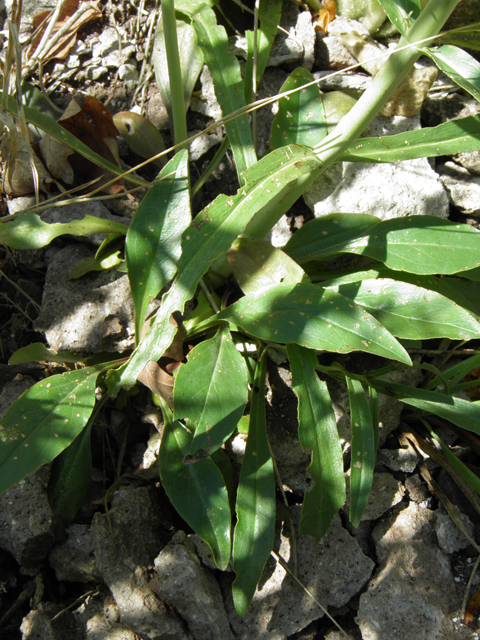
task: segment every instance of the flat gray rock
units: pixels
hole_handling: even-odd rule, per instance
[[[363,640],[449,640],[454,638],[452,611],[459,603],[455,602],[455,585],[447,556],[437,547],[434,529],[435,513],[410,502],[408,507],[395,516],[377,525],[373,534],[380,566],[375,576],[369,583],[368,591],[361,596],[357,622],[361,630]]]

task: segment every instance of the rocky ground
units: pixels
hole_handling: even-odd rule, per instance
[[[64,529],[51,513],[46,494],[50,468],[44,467],[0,497],[0,639],[5,640],[135,640],[204,640],[233,638],[247,640],[336,640],[345,637],[272,555],[248,613],[242,619],[235,613],[230,594],[234,573],[218,571],[205,545],[174,512],[160,484],[155,467],[162,416],[152,404],[145,388],[123,406],[112,403],[96,422],[92,436],[93,469],[89,494],[73,523]],[[380,404],[381,442],[369,506],[357,530],[348,523],[348,506],[335,517],[327,534],[318,544],[296,532],[302,498],[309,485],[307,456],[296,439],[296,403],[287,366],[279,360],[269,364],[267,415],[270,441],[291,508],[291,519],[278,525],[274,551],[296,568],[299,579],[344,629],[355,640],[472,640],[480,638],[476,620],[469,628],[462,624],[462,603],[478,552],[455,526],[419,465],[418,455],[401,434],[401,405],[389,399]],[[42,364],[8,366],[8,359],[17,348],[44,339],[53,349],[84,353],[125,351],[133,346],[133,307],[126,275],[113,270],[90,274],[72,281],[68,275],[80,259],[93,255],[95,243],[62,237],[42,251],[1,251],[0,308],[0,414],[34,382],[55,371]],[[280,247],[296,227],[319,212],[368,212],[383,218],[425,213],[477,225],[480,212],[480,153],[470,153],[449,158],[410,161],[394,165],[338,164],[305,194],[305,198],[273,232],[272,241]],[[64,61],[48,63],[43,76],[58,106],[64,109],[72,93],[80,90],[101,99],[114,113],[143,103],[148,118],[170,138],[164,110],[153,80],[137,91],[150,71],[142,71],[152,6],[143,12],[135,2],[100,6],[103,17],[84,26],[76,46]],[[338,35],[343,31],[365,33],[365,23],[335,19],[326,38],[314,33],[309,13],[286,2],[282,21],[293,37],[284,41],[267,70],[258,97],[276,93],[292,68],[301,65],[313,70],[324,88],[363,89],[371,78],[364,70],[326,76],[355,62]],[[480,105],[422,63],[416,84],[425,86],[425,95],[376,120],[368,131],[372,135],[403,131],[479,113]],[[124,197],[46,210],[41,217],[50,222],[94,215],[128,223],[139,201]],[[479,540],[480,518],[446,472],[428,458],[424,465],[458,509],[474,539]],[[204,73],[189,116],[190,130],[202,129],[219,115],[208,74]],[[196,202],[198,210],[218,192],[237,189],[228,156]],[[348,399],[343,386],[332,384],[331,393],[346,457],[350,441]],[[195,152],[191,173],[200,173],[219,138],[220,131],[204,137]],[[266,152],[273,111],[260,112],[259,154]],[[2,201],[4,215],[33,205],[29,195]],[[359,370],[372,367],[366,355],[342,356],[341,361]],[[450,438],[461,458],[478,473],[478,457]],[[228,444],[232,460],[242,455],[242,437]],[[417,368],[398,380],[409,385],[422,382]],[[26,24],[42,7],[37,2],[24,5]],[[122,160],[132,166],[138,159],[122,145]],[[480,579],[474,576],[469,595],[477,589]],[[474,3],[463,1],[467,18]],[[235,43],[240,56],[242,41]]]

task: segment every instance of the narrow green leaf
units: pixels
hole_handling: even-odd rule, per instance
[[[480,435],[480,402],[474,402],[432,391],[410,387],[389,382],[384,382],[376,379],[369,382],[379,391],[394,397],[415,408],[438,416],[462,428]]]
[[[53,459],[71,444],[86,424],[95,404],[95,388],[98,374],[113,364],[109,363],[81,369],[50,377],[36,384],[25,392],[6,412],[0,423],[0,494],[18,481]]]
[[[204,61],[202,50],[198,45],[196,32],[191,25],[182,20],[177,20],[177,38],[184,98],[186,113],[190,104],[191,96],[199,75],[203,68]],[[152,54],[152,59],[158,88],[169,115],[170,122],[173,122],[172,104],[170,82],[168,69],[163,20],[160,19],[155,33]]]
[[[461,461],[441,439],[434,431],[430,431],[431,436],[439,443],[445,456],[450,463],[458,472],[480,496],[480,478]]]
[[[318,363],[317,357],[313,351],[292,344],[287,346],[287,353],[291,365],[293,389],[298,399],[299,440],[303,448],[311,448],[312,458],[308,471],[314,482],[312,489],[305,494],[300,525],[300,533],[311,535],[318,541],[326,532],[334,515],[344,503],[346,494],[342,450],[338,434],[334,411],[326,383],[318,378],[315,368]]]
[[[288,144],[302,144],[312,147],[321,142],[328,132],[326,116],[321,93],[317,85],[313,84],[279,101],[279,108],[272,124],[270,140],[270,146],[273,150]],[[280,89],[280,94],[303,86],[315,80],[312,75],[306,68],[296,68]]]
[[[354,253],[368,256],[381,262],[392,269],[418,274],[454,274],[480,265],[480,231],[468,225],[455,223],[433,216],[409,216],[380,222],[355,237],[351,236],[335,245],[335,253]],[[323,225],[321,217],[309,222],[292,237],[285,250],[295,261],[301,263],[330,255],[332,243],[326,245],[322,235]],[[338,214],[334,217],[343,225],[343,214]],[[300,245],[303,239],[306,246]]]
[[[239,238],[233,242],[231,249],[227,253],[227,257],[238,284],[246,295],[254,294],[271,285],[285,283],[295,283],[308,279],[304,271],[298,264],[282,251],[274,247],[269,243],[262,240],[250,238]]]
[[[450,381],[449,386],[452,394],[456,392],[456,385],[468,374],[473,370],[480,367],[480,354],[477,354],[470,357],[441,372],[441,376],[437,376],[426,384],[424,388],[427,389],[436,389],[443,381],[445,379]]]
[[[245,176],[247,183],[235,196],[220,196],[206,209],[198,215],[183,235],[182,254],[178,264],[178,274],[156,317],[152,323],[150,331],[122,370],[110,376],[109,382],[112,393],[118,393],[121,386],[132,386],[149,360],[158,360],[172,342],[177,327],[170,322],[171,314],[184,311],[185,303],[193,297],[200,279],[206,272],[214,260],[227,252],[233,242],[244,230],[253,216],[263,217],[273,210],[278,213],[285,212],[300,195],[304,186],[302,179],[315,179],[315,170],[320,168],[321,164],[311,152],[303,147],[293,146],[277,150],[267,155],[249,170]]]
[[[338,293],[306,283],[295,285],[276,285],[262,291],[255,296],[247,296],[213,317],[213,321],[226,320],[242,328],[255,337],[284,344],[294,343],[314,349],[348,353],[355,350],[365,351],[410,364],[411,360],[401,345],[368,313]]]
[[[190,351],[187,363],[181,365],[176,376],[174,390],[175,419],[188,419],[195,429],[188,456],[194,456],[200,452],[203,456],[209,455],[223,445],[233,432],[244,411],[248,398],[248,385],[247,370],[244,359],[234,345],[227,327],[222,325],[214,337],[199,344]]]
[[[67,351],[63,351],[56,353],[46,348],[46,346],[42,343],[33,343],[25,347],[19,349],[13,353],[9,360],[9,365],[17,365],[22,363],[35,361],[46,362],[55,362],[61,364],[68,363],[85,362],[85,355],[74,355]]]
[[[369,386],[368,390],[369,396],[369,407],[370,413],[372,417],[372,423],[374,435],[374,448],[376,452],[379,444],[379,428],[380,424],[379,417],[379,404],[377,391],[373,387]]]
[[[399,338],[426,339],[445,337],[453,339],[468,340],[480,336],[480,324],[473,316],[443,295],[415,285],[386,278],[370,280],[364,280],[332,288],[368,311],[393,335]]]
[[[379,0],[379,1],[388,17],[401,34],[404,35],[414,20],[418,17],[421,8],[420,4],[421,4],[420,0]]]
[[[234,605],[238,615],[244,615],[253,597],[257,585],[261,578],[265,564],[269,557],[273,547],[275,527],[275,486],[273,466],[266,430],[265,391],[266,369],[266,355],[257,365],[253,391],[249,431],[244,459],[240,474],[236,505],[237,521],[234,534],[233,551],[233,566],[236,576],[232,589]]]
[[[259,9],[260,24],[257,33],[257,87],[260,82],[266,67],[277,31],[277,26],[280,20],[282,11],[282,0],[260,0]],[[252,102],[253,70],[254,31],[246,31],[247,43],[247,57],[244,82],[245,86],[244,92],[246,103]]]
[[[372,485],[375,462],[375,437],[369,405],[361,382],[347,377],[347,383],[350,405],[352,434],[351,453],[350,498],[350,511],[349,518],[354,527],[358,527],[368,502],[369,493]]]
[[[368,234],[369,230],[381,222],[378,217],[367,214],[355,214],[343,213],[341,214],[329,214],[306,223],[292,236],[283,249],[294,261],[301,263],[314,259],[324,259],[341,252],[353,240]]]
[[[346,161],[375,162],[393,162],[428,157],[435,157],[473,151],[480,149],[480,116],[471,116],[464,118],[447,122],[434,127],[426,127],[421,129],[388,136],[384,136],[373,138],[360,138],[340,159]]]
[[[73,220],[67,223],[56,223],[50,224],[46,223],[36,214],[30,211],[18,215],[12,220],[5,218],[0,222],[0,243],[17,249],[36,249],[46,246],[55,238],[62,235],[84,236],[100,233],[116,233],[125,235],[128,229],[127,225],[87,215],[82,220]]]
[[[163,408],[165,423],[159,454],[159,467],[161,480],[168,496],[178,513],[211,548],[217,565],[222,570],[226,569],[230,558],[231,536],[231,515],[227,490],[222,474],[216,464],[208,457],[189,464],[184,464],[184,459],[188,455],[193,435],[179,422],[173,420],[167,406]]]
[[[66,526],[72,521],[86,497],[91,478],[92,458],[90,437],[93,421],[91,417],[86,426],[66,449],[65,448],[54,461],[51,470],[48,488],[48,499],[54,513]]]
[[[473,96],[476,100],[480,101],[480,63],[463,49],[450,45],[444,45],[437,48],[427,48],[423,50],[435,63],[441,71],[448,75],[453,81]]]
[[[199,45],[203,52],[206,63],[213,79],[217,99],[221,107],[223,116],[227,116],[237,110],[245,107],[244,92],[239,63],[228,45],[228,38],[224,27],[217,25],[214,11],[204,5],[201,11],[192,15],[192,25],[197,33]],[[228,136],[234,157],[240,184],[245,183],[241,175],[246,169],[255,164],[257,160],[247,114],[238,117],[224,125]]]
[[[149,303],[174,276],[177,269],[177,262],[181,253],[181,235],[191,222],[190,201],[189,194],[188,151],[182,150],[166,165],[143,199],[128,230],[125,247],[125,252],[130,284],[135,307],[135,333],[138,341]]]
[[[463,26],[456,29],[447,31],[439,40],[442,43],[456,45],[464,49],[480,51],[480,23],[477,23]]]

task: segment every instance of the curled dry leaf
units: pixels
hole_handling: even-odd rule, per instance
[[[120,167],[120,161],[118,153],[118,145],[116,139],[117,131],[110,112],[97,98],[87,97],[84,101],[79,97],[74,97],[65,112],[57,122],[95,152],[110,162]],[[107,183],[114,177],[111,173],[93,163],[74,151],[68,146],[54,140],[47,134],[38,145],[46,166],[56,178],[64,180],[67,184],[72,184],[74,175],[79,181],[88,182],[96,180],[95,188]],[[123,183],[119,181],[103,189],[110,194],[115,194],[123,190]]]
[[[83,10],[73,22],[66,32],[61,36],[57,42],[42,54],[42,62],[45,63],[53,59],[65,59],[76,44],[78,30],[89,22],[102,18],[102,12],[98,7],[99,1],[96,2],[81,3]],[[38,31],[27,53],[28,60],[34,55],[47,27],[48,21],[51,11],[46,10],[39,13],[33,18],[33,27]],[[61,12],[52,32],[52,37],[56,34],[78,10],[80,5],[79,0],[66,0],[65,4]]]
[[[17,197],[34,193],[35,187],[34,171],[36,171],[38,178],[38,186],[43,192],[48,192],[48,184],[53,181],[42,162],[31,148],[29,143],[25,141],[20,132],[15,130],[5,130],[0,147],[0,154],[2,158],[2,171],[3,175],[2,186],[2,190],[8,197]]]
[[[315,32],[322,31],[326,36],[328,33],[328,25],[333,21],[335,17],[336,5],[334,0],[325,0],[316,21],[315,28]]]

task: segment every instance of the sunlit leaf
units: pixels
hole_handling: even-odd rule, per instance
[[[306,283],[295,285],[276,285],[262,291],[255,296],[247,296],[215,316],[213,321],[227,320],[242,328],[255,337],[284,344],[294,343],[314,349],[346,353],[356,350],[360,350],[395,359],[410,364],[411,360],[401,345],[369,314],[349,300],[334,292]]]
[[[188,152],[184,150],[178,153],[164,168],[143,199],[128,230],[125,247],[126,260],[130,284],[135,307],[135,331],[138,342],[149,303],[174,276],[177,269],[177,263],[181,253],[181,235],[191,222],[190,203],[188,183]]]
[[[188,356],[188,362],[180,367],[175,379],[174,396],[175,417],[178,419],[187,418],[195,429],[188,456],[195,456],[200,452],[204,457],[217,449],[230,437],[242,415],[248,399],[248,388],[247,371],[244,359],[235,347],[227,327],[221,327],[213,338],[202,342],[191,350]]]
[[[91,235],[99,233],[113,233],[126,234],[128,227],[123,224],[88,215],[82,219],[64,223],[56,223],[50,224],[43,222],[39,216],[30,211],[18,215],[12,220],[5,218],[0,222],[0,243],[17,249],[36,249],[46,246],[56,237],[67,234],[76,236]]]
[[[432,59],[441,71],[448,75],[453,81],[475,98],[480,101],[480,63],[463,49],[450,45],[444,45],[437,48],[425,49],[422,51]]]
[[[334,289],[367,310],[393,335],[400,338],[425,339],[444,337],[463,340],[473,339],[480,335],[480,325],[476,319],[454,302],[436,292],[415,285],[386,278],[371,280],[364,280],[334,287]]]
[[[0,494],[44,464],[49,462],[70,445],[85,426],[94,407],[97,375],[113,364],[108,363],[52,376],[36,384],[25,392],[6,412],[0,423]]]
[[[247,238],[239,238],[233,242],[231,249],[227,253],[227,257],[238,284],[245,294],[254,294],[271,285],[285,283],[295,283],[308,279],[302,268],[298,264],[282,251],[274,247],[269,243],[262,240]]]

